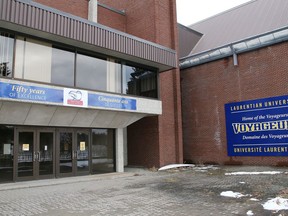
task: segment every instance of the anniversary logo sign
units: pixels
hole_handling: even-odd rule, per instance
[[[95,107],[112,109],[129,110],[137,111],[137,100],[135,99],[123,97],[109,95],[93,93],[89,93],[85,90],[71,89],[70,88],[58,89],[48,87],[34,86],[27,85],[25,84],[0,82],[0,98],[4,98],[14,100],[41,103],[50,103],[62,105],[66,106],[85,107]]]
[[[288,156],[288,96],[278,96],[280,97],[275,97],[246,101],[225,104],[226,124],[228,156]]]

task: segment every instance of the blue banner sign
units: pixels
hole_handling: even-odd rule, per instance
[[[55,103],[63,103],[63,90],[48,88],[35,86],[31,86],[19,84],[8,83],[0,82],[0,97],[3,98],[14,99],[26,101],[44,102]]]
[[[43,87],[35,86],[31,86],[23,84],[19,84],[0,82],[0,98],[15,99],[15,100],[36,102],[45,103],[56,103],[65,106],[72,105],[67,102],[74,100],[73,106],[83,107],[87,107],[85,93],[88,91],[80,90],[76,90],[72,93],[81,93],[81,98],[69,98],[69,91],[71,94],[71,89],[58,89]],[[93,107],[113,109],[130,110],[137,110],[136,99],[132,99],[128,98],[99,94],[88,93],[88,106]],[[63,99],[66,98],[66,100]]]
[[[280,96],[278,97],[274,97],[256,100],[247,101],[225,104],[226,124],[226,128],[228,151],[228,156],[288,156],[288,96]]]
[[[88,106],[99,107],[104,107],[117,109],[130,110],[136,110],[137,108],[136,103],[136,99],[131,99],[122,97],[112,96],[111,96],[96,94],[89,93],[88,96]]]

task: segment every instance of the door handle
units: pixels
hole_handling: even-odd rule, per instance
[[[77,151],[75,151],[73,152],[74,158],[74,159],[78,159],[78,156]]]
[[[36,161],[40,162],[40,151],[32,153],[34,154],[33,159],[34,163]]]
[[[33,161],[34,163],[37,159],[37,153],[35,152],[33,152]]]
[[[37,159],[39,163],[40,161],[41,154],[40,151],[38,151],[37,155]]]

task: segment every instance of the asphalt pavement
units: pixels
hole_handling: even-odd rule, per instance
[[[276,197],[288,198],[288,168],[243,166],[196,166],[194,167],[174,169],[162,171],[139,169],[126,169],[126,173],[116,173],[65,178],[0,184],[0,215],[11,216],[51,216],[81,215],[90,216],[112,215],[139,216],[173,216],[190,215],[194,216],[223,215],[257,215],[264,216],[272,215],[283,216],[288,215],[288,210],[266,210],[262,205],[269,200]],[[223,192],[237,192],[244,195],[238,198],[222,196]]]

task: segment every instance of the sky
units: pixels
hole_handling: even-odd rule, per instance
[[[176,0],[177,6],[177,17],[178,23],[179,23],[186,26],[197,22],[217,14],[234,7],[239,5],[251,1],[249,0]]]

